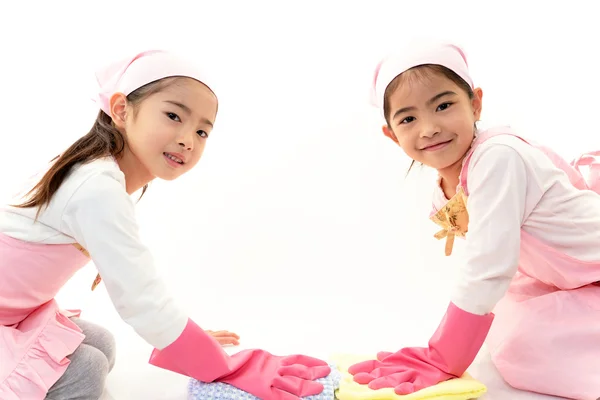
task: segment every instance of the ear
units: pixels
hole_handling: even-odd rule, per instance
[[[382,128],[382,130],[385,136],[391,139],[397,144],[399,145],[399,142],[396,136],[392,130],[390,129],[388,125],[383,125]]]
[[[480,119],[481,114],[482,110],[482,99],[483,93],[481,88],[475,88],[473,92],[474,96],[472,100],[472,105],[475,121],[479,121]]]
[[[125,127],[125,125],[127,114],[127,101],[126,96],[122,93],[116,93],[111,96],[109,103],[111,113],[111,117],[116,127],[121,129]]]

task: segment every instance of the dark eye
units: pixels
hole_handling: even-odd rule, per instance
[[[198,135],[203,138],[208,138],[208,133],[206,131],[200,130],[196,132],[198,133]]]
[[[177,122],[181,122],[181,120],[177,114],[169,112],[166,113],[166,114],[168,118],[172,120]]]
[[[407,124],[414,121],[415,119],[414,117],[410,116],[408,117],[407,117],[401,121],[400,120],[400,124]]]
[[[446,102],[448,103],[443,103],[438,106],[436,110],[437,111],[442,111],[450,107],[453,104]]]

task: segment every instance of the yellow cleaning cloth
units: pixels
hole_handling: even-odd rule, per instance
[[[394,389],[390,388],[375,390],[369,389],[367,385],[361,385],[353,381],[353,377],[348,372],[348,368],[352,365],[359,362],[377,358],[370,356],[360,356],[348,354],[336,354],[329,358],[338,368],[342,375],[339,388],[336,393],[336,399],[341,400],[466,400],[480,398],[487,390],[486,386],[473,378],[466,374],[461,378],[449,380],[408,395],[398,395],[394,393]]]

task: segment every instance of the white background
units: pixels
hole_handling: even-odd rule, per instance
[[[466,49],[475,83],[484,89],[483,122],[510,124],[524,135],[550,145],[569,158],[582,151],[600,148],[597,102],[600,85],[597,69],[599,28],[595,3],[578,0],[548,4],[520,1],[357,1],[355,6],[343,1],[147,1],[95,1],[12,2],[0,6],[0,150],[0,196],[9,196],[28,177],[90,128],[98,110],[92,100],[96,67],[140,49],[163,48],[178,51],[204,65],[217,77],[220,112],[203,158],[195,170],[175,182],[154,182],[138,207],[143,239],[153,248],[158,267],[183,305],[204,329],[230,329],[242,335],[243,347],[261,347],[277,354],[301,352],[326,358],[331,352],[371,353],[413,345],[425,345],[446,307],[454,263],[460,262],[460,244],[451,258],[443,258],[443,244],[432,237],[437,228],[427,220],[433,173],[425,170],[404,178],[409,162],[397,147],[380,133],[381,120],[366,100],[375,62],[404,41],[418,36],[454,40]],[[118,363],[109,380],[109,393],[116,399],[184,399],[186,379],[146,365],[150,348],[119,320],[102,286],[92,293],[88,290],[96,273],[92,264],[79,273],[59,296],[63,306],[84,308],[84,317],[106,325],[118,338]],[[490,387],[485,399],[534,398],[530,395],[508,394],[485,360],[472,371]]]

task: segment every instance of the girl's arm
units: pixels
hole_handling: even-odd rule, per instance
[[[519,153],[509,145],[484,143],[473,155],[470,165],[467,185],[470,193],[467,202],[467,208],[469,215],[469,229],[467,235],[465,254],[457,284],[452,294],[451,301],[462,309],[474,314],[483,315],[491,312],[497,303],[505,294],[518,268],[520,254],[521,236],[520,229],[526,218],[527,185],[536,183],[529,182],[526,166]]]
[[[465,260],[459,272],[458,284],[453,292],[449,306],[440,324],[430,340],[427,348],[404,348],[395,353],[385,352],[378,353],[378,359],[356,364],[350,367],[349,371],[358,383],[368,384],[371,389],[394,388],[397,394],[408,394],[449,379],[461,376],[471,364],[482,346],[493,321],[492,311],[497,302],[504,296],[518,268],[520,249],[520,229],[525,218],[528,181],[526,167],[521,157],[513,148],[503,145],[482,145],[473,156],[469,169],[468,184],[470,195],[467,201],[469,216],[469,227]]]
[[[225,382],[265,400],[297,399],[321,393],[324,385],[313,380],[327,376],[331,369],[324,361],[303,355],[289,356],[275,356],[263,350],[246,350],[231,356],[227,355],[216,340],[193,321],[177,306],[157,273],[151,253],[142,243],[139,237],[133,202],[125,190],[124,183],[113,173],[104,171],[89,178],[76,189],[64,209],[61,230],[70,235],[89,252],[105,284],[108,293],[120,316],[145,340],[155,348],[150,358],[152,365],[192,377],[203,382]]]
[[[105,284],[109,296],[120,316],[145,340],[154,347],[161,349],[174,342],[182,333],[188,322],[188,318],[181,308],[177,306],[157,272],[151,252],[140,240],[133,202],[125,190],[124,185],[110,171],[103,171],[88,178],[74,191],[63,212],[61,230],[72,237],[88,251]]]

